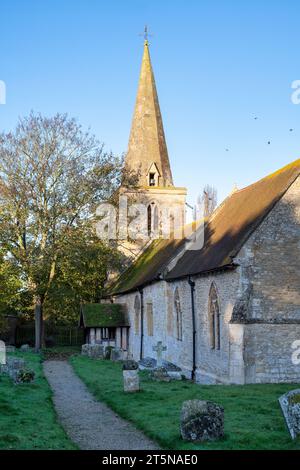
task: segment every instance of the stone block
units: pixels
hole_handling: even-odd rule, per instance
[[[198,442],[212,441],[220,439],[224,436],[224,409],[219,405],[209,401],[197,400],[188,400],[183,403],[180,422],[180,428],[182,439],[187,441]]]
[[[138,369],[134,369],[130,370],[125,369],[124,371],[123,369],[124,392],[137,392],[140,390],[139,377]]]
[[[300,435],[300,389],[296,389],[288,392],[280,397],[279,401],[286,423],[290,434],[292,439],[296,439],[296,437]]]

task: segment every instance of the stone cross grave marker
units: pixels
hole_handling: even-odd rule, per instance
[[[157,356],[157,362],[156,367],[158,368],[162,367],[162,352],[167,350],[167,347],[165,346],[163,346],[162,341],[158,341],[156,345],[154,346],[153,347],[153,351],[156,352]]]

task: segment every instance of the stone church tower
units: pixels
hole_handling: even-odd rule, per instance
[[[127,196],[135,203],[143,204],[147,212],[146,229],[148,240],[137,240],[132,244],[126,243],[127,249],[136,255],[153,239],[161,237],[168,238],[172,237],[175,231],[177,238],[179,227],[183,227],[185,220],[185,207],[186,189],[182,187],[175,187],[173,181],[158,98],[153,71],[150,58],[148,39],[144,43],[144,49],[135,108],[132,123],[127,154],[126,153],[125,166],[129,173],[134,173],[137,183],[131,188],[122,187],[120,193]]]

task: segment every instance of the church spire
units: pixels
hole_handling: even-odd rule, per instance
[[[145,34],[144,49],[138,89],[127,154],[125,162],[128,169],[139,173],[139,180],[138,184],[141,186],[157,186],[164,187],[173,186],[172,175],[168,155],[162,120],[154,76],[150,59],[147,28]]]

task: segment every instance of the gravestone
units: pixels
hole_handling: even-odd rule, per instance
[[[156,366],[156,359],[150,357],[146,357],[139,360],[139,368],[142,370],[146,369],[151,370],[155,368]]]
[[[279,402],[291,437],[293,439],[300,435],[300,389],[296,389],[291,391],[290,391],[283,395],[279,398]]]
[[[224,435],[224,410],[221,406],[209,401],[200,400],[194,399],[196,400],[189,400],[184,402],[182,407],[180,423],[180,428],[182,439],[193,442],[198,442],[213,441],[222,438]]]
[[[140,390],[139,377],[139,373],[138,365],[135,361],[131,360],[128,360],[123,362],[123,378],[124,392],[137,392]]]
[[[123,353],[121,349],[116,347],[111,350],[111,360],[114,361],[119,361],[123,359]]]
[[[153,380],[160,381],[169,382],[171,381],[171,377],[169,376],[168,371],[163,367],[159,367],[161,368],[156,368],[151,371],[150,376]]]
[[[31,350],[31,349],[29,345],[30,344],[24,344],[20,346],[20,351],[25,352],[27,352]]]
[[[81,355],[88,356],[89,344],[83,344],[81,348]]]
[[[8,357],[6,363],[1,365],[1,373],[8,375],[16,384],[25,383],[29,383],[33,381],[35,376],[34,371],[26,368],[24,359],[16,357]]]
[[[167,350],[167,347],[165,346],[163,346],[162,341],[158,341],[156,345],[154,346],[153,347],[153,351],[156,352],[157,356],[157,361],[156,366],[157,368],[161,368],[163,364],[162,363],[162,352]]]
[[[91,358],[98,359],[102,359],[104,354],[104,349],[103,345],[99,344],[83,344],[81,350],[81,354],[87,356]]]
[[[6,364],[6,349],[5,342],[1,340],[0,341],[0,366]]]
[[[168,375],[171,379],[176,380],[182,380],[182,369],[176,365],[168,361],[164,360],[162,360],[162,367],[167,370]],[[152,371],[157,368],[157,363],[156,359],[149,357],[144,357],[146,358],[142,358],[139,362],[139,368],[142,370],[147,370]]]

